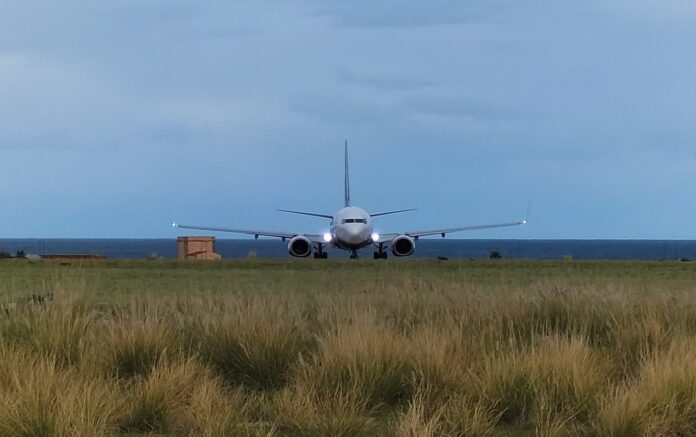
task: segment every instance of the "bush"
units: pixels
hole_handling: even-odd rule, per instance
[[[202,360],[211,365],[230,385],[239,385],[258,390],[273,390],[281,388],[288,382],[291,369],[302,355],[312,350],[314,341],[310,334],[302,325],[299,314],[294,315],[289,307],[272,307],[264,302],[255,302],[233,308],[222,308],[223,312],[212,318],[205,316],[205,320],[200,321],[192,327],[191,347],[198,351]]]
[[[163,363],[169,357],[176,358],[179,354],[175,337],[174,329],[168,321],[166,315],[152,309],[131,306],[117,309],[114,318],[104,327],[101,341],[104,347],[102,353],[105,370],[111,375],[121,378],[146,377],[155,366]]]
[[[297,435],[322,437],[327,436],[357,437],[378,435],[379,425],[375,419],[368,405],[368,399],[362,396],[359,391],[342,391],[338,390],[332,393],[320,393],[312,386],[302,382],[279,393],[275,399],[274,412],[281,431]]]
[[[195,388],[206,381],[209,377],[205,370],[192,359],[184,362],[158,365],[147,377],[138,382],[128,401],[129,410],[119,425],[121,429],[128,432],[153,433],[173,433],[186,429],[190,419],[188,415],[190,402]]]
[[[300,381],[323,395],[347,395],[353,392],[362,399],[366,399],[370,407],[403,405],[409,401],[414,391],[413,383],[414,369],[410,357],[408,344],[401,337],[390,330],[373,324],[344,327],[319,339],[319,352],[310,360],[300,362],[296,374]]]
[[[542,431],[552,426],[580,423],[587,423],[596,411],[602,393],[609,381],[608,368],[602,365],[583,338],[570,338],[550,337],[540,339],[539,343],[531,349],[519,352],[496,354],[487,358],[485,365],[481,372],[482,389],[484,398],[492,401],[493,411],[500,416],[501,422],[509,424],[534,424],[537,429]]]

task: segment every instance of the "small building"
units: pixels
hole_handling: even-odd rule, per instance
[[[219,260],[223,257],[215,252],[215,237],[209,236],[186,236],[177,238],[177,260]]]

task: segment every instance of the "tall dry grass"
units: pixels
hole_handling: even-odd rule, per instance
[[[8,298],[0,312],[0,435],[72,435],[149,434],[223,436],[302,435],[485,436],[501,428],[531,430],[540,435],[695,435],[696,429],[696,297],[685,291],[647,295],[624,289],[542,285],[534,293],[502,288],[495,293],[478,291],[470,285],[434,285],[415,281],[408,290],[388,285],[348,292],[341,288],[321,294],[227,293],[166,298],[145,294],[139,298],[94,300],[85,281],[66,287],[58,278],[42,287],[45,299]]]
[[[117,430],[117,419],[126,412],[126,404],[122,388],[111,378],[101,378],[72,369],[66,369],[58,364],[54,358],[37,356],[18,349],[4,349],[0,358],[1,373],[0,402],[0,435],[29,436],[83,436],[106,435]]]
[[[270,390],[282,388],[289,381],[291,368],[301,356],[310,354],[314,348],[315,338],[308,329],[297,305],[280,299],[274,302],[266,300],[239,297],[229,300],[206,302],[203,306],[193,310],[191,314],[193,321],[185,326],[186,333],[191,349],[213,368],[230,384],[260,390]]]

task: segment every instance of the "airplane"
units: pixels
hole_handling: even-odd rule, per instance
[[[327,245],[350,252],[350,259],[359,259],[358,250],[371,246],[375,246],[374,259],[387,259],[389,246],[393,255],[397,257],[411,256],[415,252],[416,242],[421,237],[440,235],[443,239],[449,233],[526,225],[527,220],[504,223],[457,227],[396,233],[379,234],[374,231],[373,218],[412,211],[414,208],[371,213],[361,208],[352,206],[350,192],[348,146],[347,140],[345,146],[344,207],[333,215],[302,211],[278,209],[281,212],[330,219],[330,231],[323,234],[315,234],[254,230],[190,225],[172,224],[174,228],[253,235],[257,240],[260,236],[280,238],[284,242],[288,240],[288,252],[291,257],[306,258],[313,254],[315,259],[328,259]]]

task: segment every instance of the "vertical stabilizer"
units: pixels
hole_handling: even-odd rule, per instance
[[[350,189],[349,170],[348,147],[347,139],[345,142],[345,170],[344,193],[344,207],[351,207],[350,194]]]

